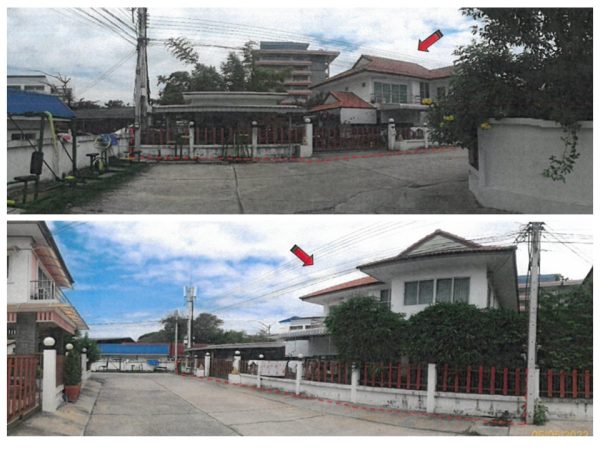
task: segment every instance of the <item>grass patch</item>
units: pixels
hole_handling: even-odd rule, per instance
[[[115,173],[111,176],[105,178],[91,179],[87,179],[85,184],[76,183],[76,185],[70,186],[66,183],[57,188],[40,193],[38,200],[18,205],[25,214],[62,214],[69,213],[69,208],[90,204],[104,193],[113,190],[122,184],[130,180],[147,169],[149,166],[145,164],[132,164],[119,167],[120,171]]]

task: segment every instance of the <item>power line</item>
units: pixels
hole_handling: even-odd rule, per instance
[[[125,63],[131,57],[136,54],[136,50],[133,50],[125,55],[121,60],[117,61],[114,65],[110,67],[104,72],[94,81],[80,92],[78,95],[80,98],[85,93],[94,87],[99,83],[104,80],[113,73]]]

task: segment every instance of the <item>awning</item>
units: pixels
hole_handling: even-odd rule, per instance
[[[88,330],[89,328],[83,319],[73,306],[65,304],[46,304],[23,303],[19,304],[9,304],[7,307],[7,323],[16,323],[18,313],[36,313],[36,323],[50,323],[62,329],[70,334],[75,334],[76,330]]]
[[[15,89],[7,89],[7,116],[38,116],[43,115],[47,112],[51,113],[54,118],[71,119],[75,118],[75,114],[68,106],[64,104],[60,98],[54,95],[43,94]]]
[[[72,285],[68,274],[60,259],[52,248],[52,247],[40,244],[36,244],[33,248],[34,252],[48,271],[57,285],[61,287],[65,287],[70,288]]]

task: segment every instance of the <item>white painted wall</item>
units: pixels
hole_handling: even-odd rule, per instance
[[[469,180],[469,187],[480,203],[485,206],[525,213],[591,213],[593,205],[593,139],[593,121],[581,122],[581,128],[578,134],[577,150],[580,154],[572,173],[566,176],[566,182],[554,181],[541,175],[543,171],[549,164],[549,158],[553,155],[560,157],[565,149],[561,138],[565,135],[558,123],[543,120],[510,118],[499,120],[490,120],[491,128],[487,130],[479,130],[479,170],[470,167]]]
[[[307,356],[309,356],[309,340],[292,340],[285,342],[285,357],[294,357],[300,354]]]
[[[375,109],[355,108],[342,108],[340,111],[340,123],[361,124],[377,124],[377,115]]]
[[[31,153],[34,151],[27,141],[10,141],[7,150],[7,180],[12,181],[15,177],[20,176],[29,175],[31,157]],[[71,173],[72,167],[72,163],[60,144],[58,142],[58,166],[56,169],[53,163],[53,156],[55,151],[50,139],[44,139],[44,159],[56,173],[60,176]],[[85,154],[100,152],[94,146],[94,141],[95,137],[89,136],[79,136],[77,139],[77,164],[78,168],[89,167],[89,157]],[[119,147],[113,150],[113,155],[118,156],[127,152],[128,138],[120,139]],[[41,181],[53,180],[53,175],[44,164],[40,178]],[[70,155],[72,150],[70,143],[65,145]],[[36,140],[32,143],[37,146]],[[48,135],[49,131],[44,134]]]
[[[7,252],[9,268],[7,280],[7,302],[11,304],[28,302],[29,298],[29,288],[32,272],[32,268],[36,263],[36,258],[32,251],[32,245],[33,241],[31,237],[23,236],[7,236],[7,248],[10,250]]]
[[[304,356],[308,357],[312,356],[325,355],[333,355],[337,354],[337,350],[335,346],[332,341],[330,336],[320,336],[316,337],[313,337],[310,339],[308,348]]]
[[[443,278],[466,277],[470,277],[470,286],[469,303],[481,308],[485,308],[487,304],[488,283],[487,278],[487,268],[483,265],[470,265],[466,262],[457,267],[449,267],[432,269],[426,270],[420,269],[413,272],[408,271],[393,278],[391,284],[391,300],[392,304],[391,308],[393,312],[405,313],[407,317],[423,310],[430,305],[404,305],[404,283],[407,282]]]

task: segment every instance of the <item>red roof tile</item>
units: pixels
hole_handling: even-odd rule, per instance
[[[328,93],[338,101],[331,103],[327,103],[313,107],[310,111],[315,112],[326,110],[341,108],[373,109],[375,107],[362,99],[352,92],[347,92],[333,91]]]
[[[359,278],[359,279],[350,281],[327,288],[314,292],[308,294],[300,297],[302,300],[309,298],[331,293],[345,290],[375,284],[382,284],[382,282],[370,276]]]
[[[454,73],[454,67],[450,66],[434,69],[428,69],[418,64],[405,61],[391,59],[369,55],[362,55],[351,69],[338,74],[312,86],[312,87],[322,85],[332,81],[365,71],[369,71],[383,73],[406,76],[430,80],[449,77]]]

